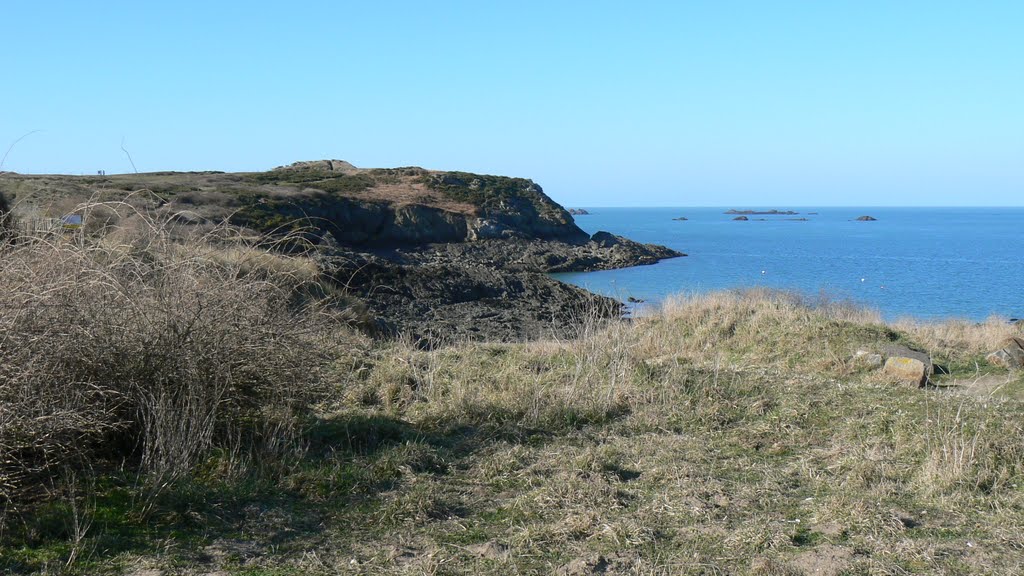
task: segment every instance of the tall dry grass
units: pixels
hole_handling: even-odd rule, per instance
[[[984,355],[998,349],[1007,338],[1021,335],[1020,328],[1010,323],[1005,317],[989,317],[985,322],[978,323],[960,319],[951,319],[936,321],[925,321],[908,318],[901,319],[894,323],[895,328],[910,335],[933,354],[955,360]]]
[[[221,229],[186,241],[176,240],[171,224],[131,212],[130,225],[111,230],[15,234],[0,246],[0,499],[9,505],[30,497],[39,480],[51,477],[57,470],[87,466],[106,459],[137,464],[150,484],[158,489],[186,473],[215,446],[249,454],[279,452],[292,444],[302,418],[322,395],[321,372],[339,332],[328,314],[301,296],[315,280],[305,263],[252,246],[239,246],[229,230]],[[81,210],[123,211],[125,205],[92,205]]]
[[[877,311],[822,297],[810,298],[797,293],[765,289],[748,289],[700,294],[683,294],[667,299],[660,308],[636,321],[636,334],[642,354],[648,357],[671,357],[707,364],[721,361],[743,367],[802,368],[809,371],[844,369],[848,358],[859,345],[892,337]]]

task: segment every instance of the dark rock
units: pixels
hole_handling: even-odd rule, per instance
[[[625,308],[618,302],[560,282],[548,276],[547,272],[599,270],[646,264],[682,254],[661,246],[645,245],[606,232],[595,234],[596,240],[579,244],[518,238],[488,240],[369,251],[343,247],[323,251],[318,258],[321,267],[346,294],[359,299],[369,316],[378,319],[369,330],[387,338],[403,334],[430,345],[461,339],[496,341],[515,341],[545,337],[573,337],[581,318],[620,318]]]
[[[688,219],[688,218],[681,216],[679,217],[674,218],[671,220],[678,221],[687,221]]]
[[[432,255],[453,261],[476,262],[513,272],[581,272],[613,269],[652,264],[664,259],[686,256],[682,253],[662,246],[640,243],[607,233],[597,233],[597,240],[583,243],[572,243],[523,239],[489,240],[476,242],[438,244],[406,250],[407,259],[422,261]]]
[[[877,219],[871,216],[865,215],[864,216],[860,216],[855,219],[855,221],[876,221]]]
[[[590,215],[590,214],[586,209],[578,208],[571,208],[567,211],[572,215]]]
[[[465,339],[495,341],[515,341],[545,337],[570,337],[582,318],[619,318],[622,313],[622,305],[616,301],[555,280],[543,273],[505,270],[487,263],[452,257],[437,252],[431,262],[425,254],[406,255],[396,251],[377,254],[336,251],[319,258],[320,267],[349,295],[362,301],[369,316],[376,319],[371,331],[386,337],[406,336],[431,345]]]
[[[614,235],[605,231],[597,231],[591,238],[591,242],[593,242],[604,248],[610,248],[619,245],[622,239],[622,237]]]
[[[747,221],[750,219],[746,216],[738,216],[732,219],[735,221]]]

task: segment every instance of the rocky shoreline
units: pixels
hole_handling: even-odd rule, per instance
[[[521,239],[437,244],[365,251],[340,246],[319,252],[316,263],[337,286],[362,303],[366,329],[380,337],[406,337],[426,345],[463,340],[514,341],[551,337],[564,338],[574,336],[581,321],[622,317],[623,303],[550,278],[549,273],[600,270],[650,264],[682,254],[660,246],[641,244],[600,231],[585,243]]]

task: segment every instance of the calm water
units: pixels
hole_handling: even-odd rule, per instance
[[[823,293],[835,299],[847,299],[879,309],[889,319],[908,315],[926,318],[957,317],[981,320],[993,314],[1018,318],[1024,317],[1024,227],[1024,208],[792,208],[798,216],[751,215],[748,222],[733,221],[723,208],[592,208],[589,216],[576,216],[577,224],[590,233],[603,229],[641,242],[662,244],[687,253],[689,257],[667,260],[655,265],[602,272],[559,274],[558,278],[623,300],[630,296],[655,303],[670,294],[758,286],[792,289],[813,295]],[[873,222],[852,221],[863,214],[878,218]],[[808,218],[808,221],[791,221],[786,218]],[[684,215],[688,221],[671,220]]]

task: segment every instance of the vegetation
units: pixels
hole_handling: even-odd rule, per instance
[[[261,184],[291,184],[300,185],[304,188],[311,188],[331,193],[352,194],[363,192],[377,184],[375,178],[367,174],[361,173],[352,174],[328,172],[315,169],[298,169],[296,170],[285,170],[256,173],[249,176],[250,181]]]
[[[441,193],[452,200],[480,207],[485,210],[501,211],[506,204],[524,202],[535,210],[542,216],[549,217],[554,216],[556,211],[562,211],[561,207],[549,201],[539,186],[527,179],[501,176],[483,175],[461,172],[445,172],[421,176],[421,182],[431,189]]]
[[[0,537],[32,543],[39,529],[33,522],[61,512],[72,513],[72,539],[84,533],[77,494],[93,497],[91,485],[131,474],[133,513],[142,515],[160,494],[196,472],[212,453],[223,454],[233,460],[268,465],[294,453],[313,404],[325,395],[318,372],[339,333],[325,313],[308,302],[310,275],[305,264],[233,241],[226,232],[186,242],[174,242],[166,228],[140,215],[111,233],[60,232],[15,235],[0,250],[0,496]],[[109,205],[83,207],[86,215]]]
[[[1024,516],[1024,381],[1016,374],[981,370],[984,355],[1020,329],[1006,322],[885,325],[876,314],[842,304],[763,290],[680,297],[649,316],[611,325],[580,317],[576,339],[515,344],[460,344],[423,350],[408,342],[368,342],[331,315],[312,263],[240,242],[224,230],[176,242],[163,226],[128,212],[117,229],[15,237],[0,249],[0,567],[6,573],[128,574],[543,573],[753,574],[1020,573]],[[895,342],[926,349],[951,370],[929,388],[906,387],[852,360],[855,351]]]

